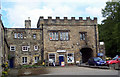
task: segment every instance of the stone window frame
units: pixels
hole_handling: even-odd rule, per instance
[[[14,33],[14,37],[16,40],[17,36],[17,33]]]
[[[70,30],[48,30],[49,36],[49,40],[52,41],[69,41],[70,39],[70,35],[69,34]],[[61,40],[60,37],[60,33],[62,32],[67,32],[68,34],[68,39],[67,40],[65,39],[66,40]],[[58,39],[56,40],[57,39],[51,40],[50,39],[50,35],[51,37],[50,32],[58,32]],[[65,37],[66,37],[66,36],[65,35]]]
[[[58,31],[50,31],[49,34],[49,40],[52,41],[58,41],[59,39],[59,35]]]
[[[81,40],[85,41],[87,38],[87,32],[79,32],[80,34],[80,40]]]
[[[69,34],[69,32],[67,31],[60,31],[60,41],[68,41],[70,39]],[[61,32],[62,34],[62,40],[61,37]],[[67,36],[66,34],[67,32]],[[63,37],[63,35],[64,35],[64,36]],[[66,37],[67,37],[67,38],[66,39]]]
[[[14,32],[14,39],[23,39],[23,35],[24,37],[23,33],[24,32]]]
[[[16,46],[11,45],[10,47],[10,51],[17,51],[16,50]],[[13,50],[12,49],[13,46]]]
[[[54,57],[55,61],[53,62],[56,62],[56,53],[48,53],[48,60],[50,63],[49,59],[50,61],[50,55],[53,54],[54,54]]]
[[[22,57],[22,64],[27,64],[27,57]]]
[[[34,63],[38,63],[39,59],[40,59],[39,56],[35,56],[34,59]]]
[[[33,39],[36,39],[37,38],[37,34],[33,34]]]
[[[38,46],[36,44],[34,47],[35,52],[36,51],[38,50]]]
[[[22,51],[23,51],[28,51],[29,46],[22,46]],[[24,47],[26,47],[25,50],[24,49]]]

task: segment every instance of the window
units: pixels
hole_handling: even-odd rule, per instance
[[[14,33],[14,38],[17,38],[17,33]]]
[[[39,56],[35,56],[35,62],[36,64],[39,60]]]
[[[10,46],[10,51],[15,51],[16,49],[16,47],[14,46]]]
[[[18,38],[20,38],[20,33],[18,33]]]
[[[54,53],[52,54],[53,53],[49,54],[49,62],[55,62],[55,54]]]
[[[22,46],[22,51],[28,51],[28,46]]]
[[[68,63],[74,63],[74,54],[72,53],[68,53],[67,60]]]
[[[33,39],[36,39],[36,34],[33,34]]]
[[[38,46],[34,46],[34,50],[38,50]]]
[[[86,33],[85,32],[81,32],[80,35],[80,40],[86,40]]]
[[[22,62],[23,64],[27,64],[27,57],[22,57]]]
[[[14,33],[14,38],[23,38],[23,33]]]
[[[69,40],[68,32],[60,32],[60,40]]]
[[[58,40],[58,32],[50,32],[49,35],[49,39],[52,40]]]
[[[21,38],[23,38],[23,33],[21,33]]]

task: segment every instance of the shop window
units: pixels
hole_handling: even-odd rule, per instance
[[[23,64],[27,64],[27,57],[22,57],[22,62]]]
[[[67,62],[70,63],[74,63],[74,54],[72,53],[68,53],[67,58]]]
[[[16,47],[14,46],[10,46],[10,51],[15,51],[16,49]]]
[[[58,32],[50,32],[49,35],[49,39],[52,40],[58,40]]]
[[[35,62],[36,64],[39,60],[39,56],[35,56]]]
[[[49,62],[55,62],[55,54],[49,54]]]

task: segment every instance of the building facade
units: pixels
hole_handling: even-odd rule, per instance
[[[5,29],[1,19],[0,18],[0,77],[2,74],[3,69],[4,70],[1,66],[3,64],[7,62],[8,60],[8,55],[9,47],[6,40],[5,35]]]
[[[25,28],[6,28],[6,36],[8,43],[9,47],[10,45],[9,57],[10,67],[14,67],[25,64],[34,64],[41,60],[41,42],[40,29],[38,28],[31,28],[31,20],[29,19],[27,20],[25,20]]]
[[[31,28],[31,22],[30,18],[27,20],[25,20],[25,28],[5,28],[5,37],[8,43],[9,49],[8,57],[10,65],[10,67],[12,67],[27,64],[34,64],[41,60],[47,60],[49,64],[49,62],[53,62],[57,65],[61,65],[61,62],[63,62],[67,65],[72,64],[76,64],[81,62],[86,63],[90,57],[96,57],[99,50],[99,39],[98,34],[97,19],[95,16],[93,20],[89,17],[86,17],[86,19],[84,19],[81,17],[78,18],[80,19],[75,19],[75,17],[71,17],[71,19],[69,19],[66,17],[63,18],[65,19],[60,19],[60,17],[56,17],[56,19],[52,19],[52,17],[48,17],[48,19],[44,19],[44,17],[40,16],[40,17],[37,24],[37,28]]]
[[[87,62],[90,57],[94,57],[97,56],[97,55],[99,48],[98,29],[97,24],[97,18],[94,18],[93,20],[88,17],[84,21],[82,17],[79,17],[79,19],[75,19],[75,17],[71,17],[71,19],[69,19],[66,17],[63,18],[65,19],[60,19],[60,17],[56,17],[56,19],[52,19],[52,17],[48,17],[48,19],[43,19],[45,18],[41,16],[38,21],[37,26],[38,29],[39,27],[42,31],[42,35],[43,35],[42,39],[43,45],[42,49],[44,54],[44,59],[46,60],[55,62],[56,65],[61,65],[61,62],[64,62],[66,64],[73,64],[80,63],[81,60],[83,63]]]

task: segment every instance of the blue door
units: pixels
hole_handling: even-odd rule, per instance
[[[14,66],[14,58],[12,58],[9,60],[9,64],[10,68],[13,68]]]
[[[61,62],[64,62],[64,56],[59,56],[59,65],[61,65]]]

